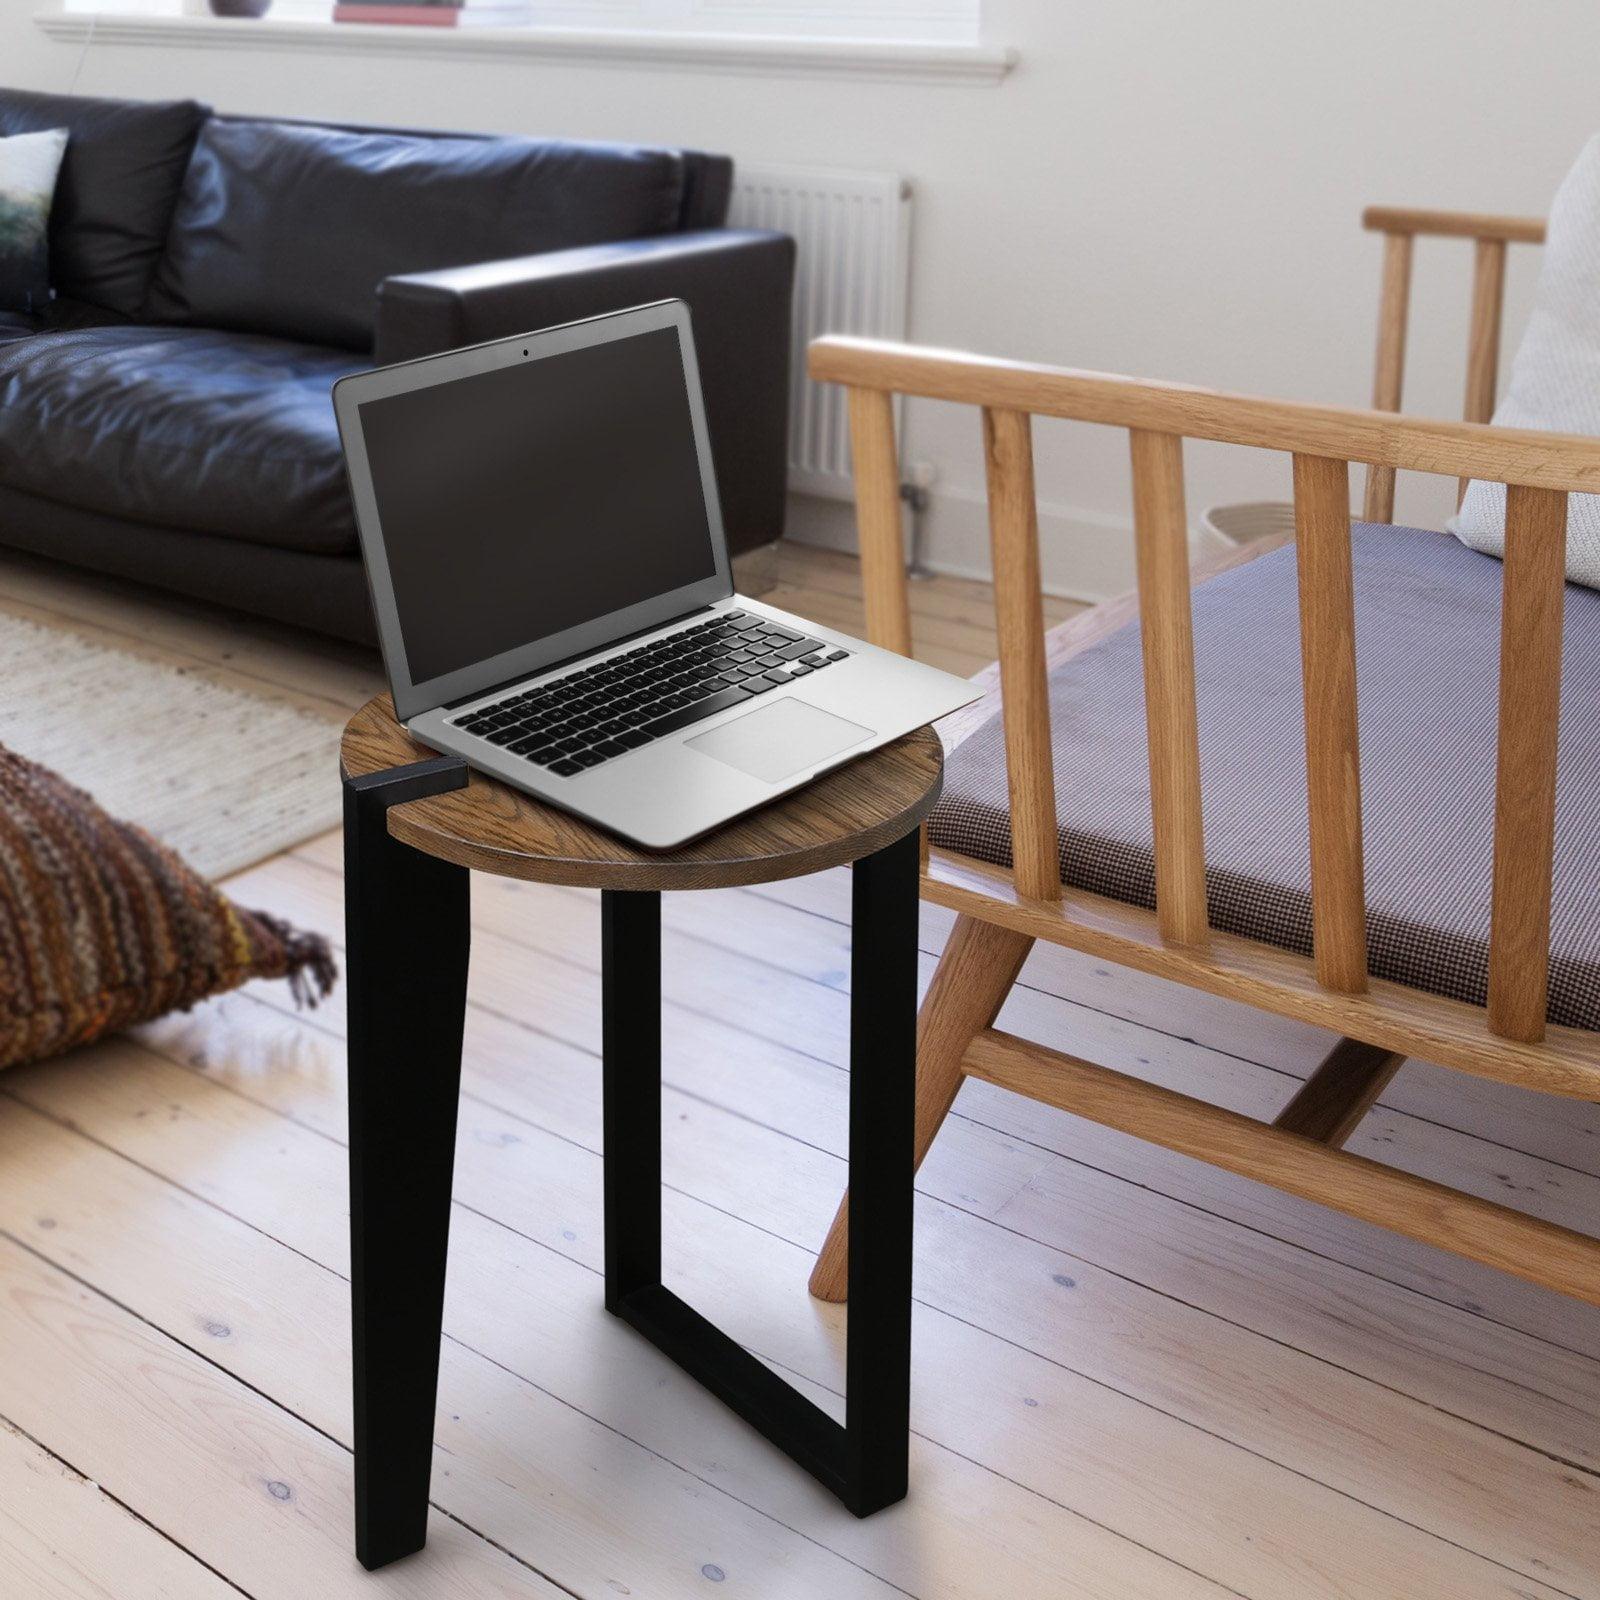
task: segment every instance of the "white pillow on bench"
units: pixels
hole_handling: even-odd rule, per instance
[[[1598,134],[1587,143],[1554,198],[1533,312],[1513,364],[1509,386],[1493,415],[1495,425],[1600,436],[1600,138]],[[1504,548],[1505,486],[1475,481],[1470,483],[1452,530],[1463,543],[1482,552],[1502,557]],[[1600,589],[1600,495],[1574,494],[1568,500],[1567,575],[1570,581]]]

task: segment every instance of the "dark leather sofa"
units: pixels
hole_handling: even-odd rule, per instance
[[[0,542],[354,640],[374,638],[328,392],[337,376],[356,370],[674,295],[692,307],[725,521],[736,552],[777,538],[783,525],[793,244],[786,235],[723,228],[733,169],[728,158],[671,149],[330,126],[221,116],[194,102],[145,103],[0,91],[0,135],[65,125],[71,133],[51,219],[52,308],[37,320],[0,312]]]

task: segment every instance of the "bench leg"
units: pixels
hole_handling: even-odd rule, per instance
[[[468,960],[469,873],[394,841],[386,829],[389,806],[466,786],[468,769],[457,759],[440,759],[345,781],[345,830],[351,1252],[356,1554],[369,1570],[421,1549],[426,1537]]]
[[[992,1026],[1034,943],[1032,938],[963,914],[958,918],[919,1013],[914,1161],[919,1167],[954,1102],[962,1080],[961,1063],[970,1042],[981,1030]],[[848,1295],[850,1194],[846,1191],[810,1276],[810,1293],[824,1301],[843,1302]]]

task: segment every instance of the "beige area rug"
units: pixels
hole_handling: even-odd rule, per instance
[[[0,743],[49,767],[92,795],[109,813],[147,828],[208,878],[221,878],[339,825],[342,802],[338,771],[339,719],[208,679],[203,670],[145,657],[0,611]]]

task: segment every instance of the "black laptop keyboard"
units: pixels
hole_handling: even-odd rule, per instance
[[[559,776],[570,777],[847,657],[849,652],[748,613],[732,611],[716,617],[452,719],[455,725]]]

